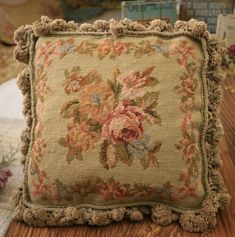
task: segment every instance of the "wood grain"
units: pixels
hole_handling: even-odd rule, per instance
[[[221,156],[224,164],[221,170],[227,187],[232,197],[230,206],[223,210],[220,210],[217,217],[217,225],[214,230],[208,233],[200,234],[191,234],[185,231],[177,224],[166,227],[161,227],[154,224],[147,218],[143,221],[139,223],[135,223],[128,221],[117,223],[102,227],[81,226],[73,227],[58,227],[42,228],[30,227],[25,224],[13,221],[7,233],[6,237],[82,237],[197,237],[201,236],[214,237],[235,237],[235,94],[232,89],[227,89],[235,87],[235,80],[228,77],[225,81],[224,97],[221,108],[221,117],[224,128],[225,134],[220,143]]]

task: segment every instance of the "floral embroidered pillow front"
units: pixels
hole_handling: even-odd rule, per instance
[[[150,23],[149,30],[139,30],[138,26],[129,21],[121,23],[97,21],[94,25],[84,24],[80,28],[70,22],[47,21],[30,27],[20,28],[16,34],[18,45],[16,52],[16,58],[30,65],[19,77],[19,84],[25,96],[25,111],[28,127],[24,132],[22,152],[25,156],[25,181],[22,193],[22,203],[18,207],[17,217],[33,225],[106,224],[114,220],[118,221],[128,215],[133,221],[142,219],[143,214],[152,212],[152,218],[155,222],[163,225],[179,219],[183,227],[190,231],[203,231],[213,226],[212,220],[207,220],[206,224],[189,224],[198,219],[209,205],[214,205],[216,195],[224,195],[210,177],[210,172],[207,167],[213,156],[217,156],[216,143],[207,132],[210,127],[215,125],[215,121],[210,122],[210,115],[217,119],[216,115],[208,113],[210,90],[207,77],[209,60],[207,36],[199,37],[194,31],[190,32],[181,31],[165,33],[155,29],[159,25],[167,29],[168,25],[160,21]],[[17,39],[27,34],[27,41],[30,45],[26,54],[22,49],[24,42]],[[193,22],[200,28],[201,22]],[[124,32],[121,26],[127,27]],[[206,31],[200,33],[207,35]]]

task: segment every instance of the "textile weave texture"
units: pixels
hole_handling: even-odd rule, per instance
[[[147,26],[127,20],[119,21],[97,21],[93,24],[84,24],[79,27],[71,21],[67,23],[61,20],[52,21],[47,18],[42,18],[42,22],[20,28],[14,36],[18,45],[15,52],[18,60],[30,65],[19,77],[19,85],[25,97],[25,113],[28,126],[22,136],[22,148],[25,180],[23,188],[18,194],[20,202],[17,209],[16,218],[33,225],[50,225],[89,224],[102,225],[128,217],[134,221],[141,220],[144,214],[152,214],[153,221],[159,224],[166,225],[178,219],[183,227],[190,231],[202,232],[215,226],[215,214],[218,208],[229,199],[217,169],[220,163],[217,144],[221,129],[217,114],[220,89],[218,83],[220,79],[216,71],[222,51],[219,43],[207,31],[204,23],[193,20],[189,22],[177,22],[174,30],[169,24],[159,20],[153,21]]]

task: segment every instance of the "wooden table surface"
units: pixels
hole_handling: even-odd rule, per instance
[[[227,78],[224,83],[224,97],[221,106],[221,119],[224,126],[225,136],[221,139],[220,144],[221,156],[224,164],[221,170],[227,187],[232,197],[230,206],[223,210],[220,210],[217,217],[217,225],[214,230],[208,233],[200,234],[191,234],[185,231],[177,224],[166,227],[161,227],[154,224],[147,218],[141,222],[135,223],[127,221],[116,223],[102,227],[83,226],[69,227],[58,227],[42,228],[30,227],[25,224],[17,222],[12,222],[6,237],[79,237],[187,237],[197,237],[201,236],[216,237],[235,237],[235,79]]]

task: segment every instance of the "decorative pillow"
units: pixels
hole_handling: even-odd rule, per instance
[[[46,226],[81,224],[102,225],[128,217],[135,221],[141,220],[145,214],[151,214],[153,222],[162,225],[167,225],[178,219],[183,228],[189,231],[202,232],[215,226],[217,208],[227,203],[229,196],[226,192],[218,170],[221,163],[217,146],[221,128],[217,115],[221,92],[219,86],[220,78],[216,71],[220,61],[222,49],[216,39],[207,32],[205,23],[192,20],[188,22],[178,21],[174,29],[162,20],[155,20],[145,26],[127,19],[117,22],[111,19],[109,22],[100,20],[90,24],[78,25],[74,23],[42,17],[42,21],[19,28],[15,34],[16,47],[15,55],[18,60],[30,66],[19,76],[19,86],[25,96],[24,111],[28,126],[22,136],[22,148],[25,180],[23,188],[18,194],[19,203],[16,212],[16,218],[36,226]]]

